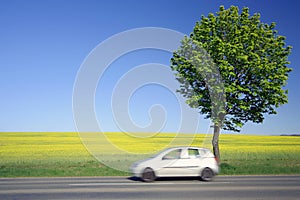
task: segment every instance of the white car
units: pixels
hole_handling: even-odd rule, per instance
[[[164,150],[151,158],[134,163],[130,168],[134,176],[141,178],[144,182],[150,182],[154,181],[157,177],[199,177],[205,181],[210,181],[219,171],[219,167],[217,162],[212,152],[206,148],[190,147],[172,147]]]

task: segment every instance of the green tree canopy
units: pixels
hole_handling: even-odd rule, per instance
[[[199,108],[200,113],[213,120],[217,129],[222,128],[226,130],[239,131],[244,124],[249,121],[256,123],[262,123],[264,119],[265,114],[276,114],[276,108],[288,102],[287,91],[284,86],[286,85],[288,79],[288,75],[291,70],[288,66],[288,56],[291,52],[291,47],[285,45],[285,37],[278,34],[275,28],[275,23],[268,24],[260,22],[260,14],[257,13],[250,17],[248,8],[244,7],[240,13],[238,7],[233,6],[226,10],[222,5],[216,15],[210,13],[208,17],[202,16],[200,21],[196,23],[193,31],[190,36],[183,39],[181,47],[175,51],[171,60],[171,68],[176,72],[176,76],[181,84],[179,91],[188,99],[187,102],[193,107]],[[222,79],[223,87],[223,91],[208,83],[204,73],[211,72],[207,67],[207,62],[202,62],[204,57],[212,60],[218,71],[220,78],[213,78],[209,80],[218,80]],[[211,91],[218,91],[216,95],[223,95],[225,99],[223,107],[213,118],[212,112],[213,104]],[[200,47],[207,52],[197,51]],[[215,133],[220,131],[215,130]]]

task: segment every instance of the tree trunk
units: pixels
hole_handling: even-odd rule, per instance
[[[220,163],[220,157],[219,144],[219,140],[220,128],[219,126],[215,124],[214,126],[214,130],[212,142],[213,150],[214,155],[218,163]]]

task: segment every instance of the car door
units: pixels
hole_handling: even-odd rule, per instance
[[[181,149],[177,149],[173,151],[170,152],[163,157],[161,161],[162,165],[162,167],[160,171],[160,176],[194,176],[198,174],[199,168],[199,156],[198,158],[199,152],[195,149],[183,148]]]
[[[159,172],[159,176],[176,176],[176,175],[181,172],[178,172],[179,168],[181,155],[182,151],[182,149],[176,149],[169,152],[161,158],[160,164],[161,166]]]
[[[183,176],[197,176],[199,173],[199,153],[198,149],[192,148],[187,148],[182,150],[181,158],[175,163],[174,163],[173,167],[177,169],[177,171],[178,175]]]

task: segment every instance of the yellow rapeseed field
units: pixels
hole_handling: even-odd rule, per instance
[[[197,134],[174,134],[168,133],[150,134],[100,133],[51,132],[5,132],[0,134],[0,177],[31,176],[70,176],[75,175],[79,176],[84,175],[123,175],[115,170],[110,170],[94,158],[89,152],[114,155],[120,152],[126,152],[127,154],[150,153],[154,153],[166,147],[183,145],[202,146],[210,148],[211,135]],[[220,139],[221,160],[222,158],[221,168],[223,174],[273,174],[300,173],[300,137],[290,136],[261,136],[233,134],[221,134]]]
[[[91,157],[84,146],[82,144],[80,139],[76,133],[35,133],[22,132],[18,133],[12,132],[14,133],[0,133],[0,149],[1,165],[6,163],[47,162],[52,162],[73,160],[84,159],[90,159]]]

